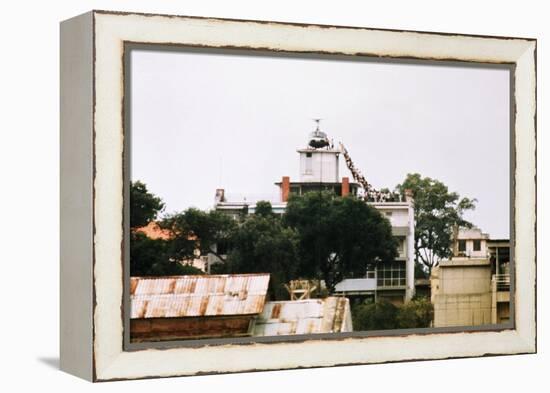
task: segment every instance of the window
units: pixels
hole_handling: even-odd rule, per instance
[[[388,217],[392,217],[392,212],[390,211],[386,212],[385,211],[385,215]]]
[[[370,265],[368,266],[367,267],[366,278],[371,279],[375,279],[376,277],[376,270],[375,266],[371,265]]]
[[[481,249],[481,240],[478,239],[473,241],[473,250],[476,251],[480,251]]]
[[[395,237],[395,238],[397,242],[397,248],[398,256],[400,257],[404,257],[405,253],[405,238],[401,236],[397,236],[399,237]]]
[[[312,174],[312,153],[306,153],[305,172],[307,174]]]
[[[392,261],[394,262],[382,263],[377,269],[377,287],[400,287],[406,285],[406,273],[405,262],[399,261]]]
[[[458,251],[461,252],[465,252],[466,250],[466,240],[459,240],[458,243]]]

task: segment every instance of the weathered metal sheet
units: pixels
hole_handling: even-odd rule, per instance
[[[343,297],[330,297],[323,299],[312,299],[293,301],[288,301],[266,302],[263,311],[256,319],[253,336],[267,336],[305,334],[348,332],[352,331],[351,313],[348,299]]]
[[[131,277],[131,318],[195,317],[200,316],[217,316],[259,314],[263,309],[269,281],[269,274],[242,274],[244,275],[186,276],[174,276],[162,278],[138,277]]]
[[[377,287],[376,279],[372,278],[360,278],[358,279],[345,279],[337,284],[336,284],[335,288],[335,292],[362,292],[375,291]]]

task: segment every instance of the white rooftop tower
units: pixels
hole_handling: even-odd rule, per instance
[[[339,155],[341,151],[333,146],[329,141],[326,134],[320,130],[319,124],[321,119],[314,119],[317,124],[316,129],[310,134],[308,146],[304,149],[297,150],[300,155],[300,182],[325,183],[336,183],[340,181],[339,176]]]

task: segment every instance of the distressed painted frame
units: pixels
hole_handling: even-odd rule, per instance
[[[312,367],[527,353],[536,351],[536,39],[475,36],[389,30],[159,15],[94,11],[63,22],[61,26],[61,342],[61,368],[80,377],[95,381]],[[211,346],[133,349],[124,346],[124,213],[124,50],[126,45],[135,43],[218,48],[377,57],[388,59],[425,59],[441,61],[505,64],[513,67],[514,106],[513,145],[515,170],[512,175],[515,278],[515,318],[512,328],[497,330],[456,331],[406,332],[396,336],[343,337],[338,339],[314,338],[296,341],[219,344]]]

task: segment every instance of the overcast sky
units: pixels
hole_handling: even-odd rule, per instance
[[[262,56],[254,56],[134,50],[132,54],[131,159],[131,179],[144,181],[150,190],[165,200],[167,212],[179,211],[194,206],[205,209],[213,207],[215,188],[224,188],[229,195],[247,196],[249,200],[260,198],[277,198],[279,194],[274,183],[286,175],[297,181],[299,173],[298,148],[306,147],[308,135],[314,128],[313,117],[323,118],[321,128],[336,142],[341,141],[347,148],[356,165],[376,188],[393,188],[404,179],[407,173],[415,172],[441,180],[453,191],[478,200],[476,209],[466,217],[494,238],[508,238],[509,232],[509,71],[498,69]],[[341,159],[340,176],[352,176]]]

